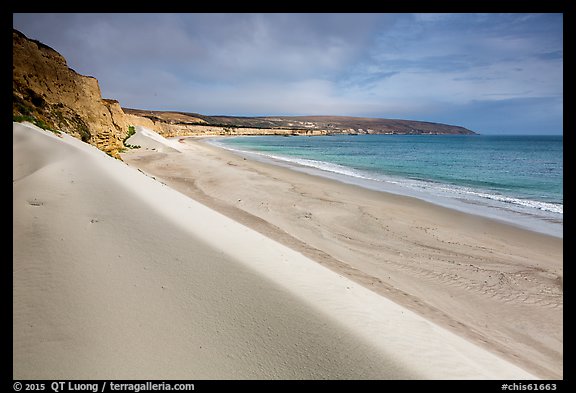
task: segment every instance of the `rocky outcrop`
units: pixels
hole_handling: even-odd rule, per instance
[[[17,30],[13,30],[13,117],[24,119],[33,119],[51,129],[63,131],[85,141],[118,158],[118,151],[123,148],[122,142],[128,131],[128,124],[124,113],[118,101],[103,99],[97,80],[93,77],[80,75],[69,67],[64,57],[51,48],[37,41],[29,39]]]

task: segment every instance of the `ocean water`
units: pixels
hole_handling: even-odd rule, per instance
[[[211,143],[257,159],[381,191],[411,196],[444,206],[470,213],[486,216],[562,238],[563,228],[563,136],[423,135],[340,135],[314,137],[298,136],[259,136],[213,139]]]

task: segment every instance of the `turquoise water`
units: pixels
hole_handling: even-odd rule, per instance
[[[343,135],[317,137],[295,136],[289,137],[273,136],[228,138],[218,139],[215,143],[226,148],[249,153],[256,157],[344,181],[376,189],[418,197],[453,208],[500,218],[544,232],[557,235],[562,232],[563,218],[563,136],[503,136],[481,135],[462,136],[434,135]]]

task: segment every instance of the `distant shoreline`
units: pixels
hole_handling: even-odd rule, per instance
[[[242,129],[266,130],[265,134],[271,134],[275,129],[279,133],[288,135],[292,132],[298,135],[308,135],[347,134],[351,135],[374,134],[426,135],[434,134],[443,135],[476,135],[475,132],[460,126],[413,120],[339,116],[273,116],[247,117],[237,116],[211,116],[194,113],[171,111],[155,111],[127,108],[122,109],[129,115],[138,116],[159,123],[188,127],[195,127],[199,126],[220,128],[234,135],[243,135]],[[248,134],[258,134],[253,131]]]

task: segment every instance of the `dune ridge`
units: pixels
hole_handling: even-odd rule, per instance
[[[451,333],[296,252],[216,212],[73,137],[49,133],[31,125],[13,123],[13,331],[13,379],[85,379],[102,378],[133,379],[479,379],[534,379],[533,375]]]

